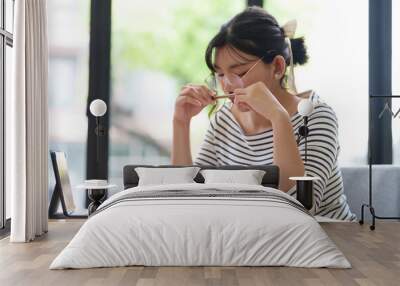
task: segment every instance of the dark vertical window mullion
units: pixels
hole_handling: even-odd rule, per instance
[[[264,1],[262,0],[247,0],[247,6],[256,6],[263,7]]]
[[[387,101],[391,107],[392,101],[388,96],[392,96],[392,0],[369,0],[369,96],[386,96],[381,98],[369,98],[369,159],[372,164],[392,164],[392,117],[388,114],[379,119],[379,116]]]
[[[5,116],[6,94],[7,84],[6,80],[7,50],[7,44],[9,47],[13,47],[13,32],[6,31],[6,18],[9,17],[14,18],[14,9],[15,1],[12,2],[13,7],[11,16],[6,14],[5,0],[0,0],[2,19],[0,23],[0,29],[1,33],[0,38],[0,57],[2,65],[0,71],[0,116],[1,120],[0,133],[0,192],[1,199],[0,229],[0,237],[2,237],[9,234],[10,229],[11,219],[7,219],[6,215],[7,213],[6,207],[7,207],[6,187],[5,166],[6,166],[5,157],[6,152],[5,149],[5,144],[6,120]],[[13,24],[12,30],[14,30],[14,26]]]
[[[0,228],[3,228],[5,223],[6,211],[5,209],[6,205],[4,178],[5,178],[4,173],[5,168],[4,163],[4,157],[5,153],[4,151],[5,139],[4,132],[5,128],[4,119],[5,119],[4,114],[5,109],[4,107],[5,101],[4,74],[5,76],[4,69],[5,65],[4,64],[4,58],[5,60],[4,53],[4,36],[0,35],[0,49],[1,53],[0,58],[2,65],[0,75],[0,90],[1,88],[0,95],[1,99],[0,104],[0,116],[1,120],[0,125],[1,123],[0,130],[0,153],[1,151],[0,158],[0,200],[1,204],[0,209],[1,207],[0,220]]]
[[[108,155],[109,137],[108,133],[109,127],[110,110],[109,106],[110,100],[110,60],[111,38],[111,0],[91,0],[90,33],[89,77],[89,89],[87,105],[88,128],[86,162],[86,175],[87,179],[108,179]],[[90,114],[89,105],[95,99],[101,99],[107,104],[108,110],[104,116],[100,118],[100,122],[105,130],[105,135],[100,137],[99,152],[99,162],[96,161],[96,136],[95,132],[96,122],[95,118]]]
[[[4,159],[5,151],[5,134],[4,136],[5,128],[5,113],[4,115],[5,108],[4,106],[5,104],[5,46],[6,41],[4,35],[1,35],[0,51],[1,55],[0,54],[2,64],[0,73],[0,95],[1,99],[0,106],[0,116],[1,120],[0,133],[0,141],[1,139],[0,150],[1,154],[0,155],[0,191],[1,201],[0,228],[5,228],[6,210],[5,183],[5,157]],[[0,28],[3,30],[5,27],[5,0],[1,0],[1,7],[2,19]]]

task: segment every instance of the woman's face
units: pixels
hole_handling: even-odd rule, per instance
[[[220,83],[225,93],[232,93],[237,88],[243,88],[260,81],[264,83],[269,89],[274,89],[276,85],[279,81],[273,76],[274,72],[273,64],[266,64],[257,57],[252,55],[247,54],[231,47],[224,46],[220,48],[216,49],[215,58],[215,64],[216,76]],[[251,111],[248,107],[241,104],[237,107],[240,111],[244,112]]]

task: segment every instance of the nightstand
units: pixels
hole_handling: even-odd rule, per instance
[[[308,210],[312,209],[314,200],[313,191],[313,181],[317,180],[321,180],[321,178],[317,177],[313,177],[305,176],[303,177],[289,177],[290,180],[296,181],[296,199]]]
[[[106,198],[108,191],[107,192],[108,189],[117,187],[117,185],[111,184],[103,185],[99,185],[89,184],[85,183],[77,186],[75,187],[81,189],[86,189],[88,192],[88,196],[91,202],[88,207],[88,213],[89,217],[93,212],[97,211],[96,210]]]

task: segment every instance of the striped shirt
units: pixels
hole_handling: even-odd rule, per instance
[[[307,160],[305,164],[305,176],[317,176],[322,179],[314,181],[314,205],[311,211],[312,214],[340,220],[355,221],[356,217],[350,210],[343,189],[343,182],[341,172],[338,166],[338,156],[340,152],[340,147],[338,139],[338,124],[336,115],[332,108],[322,101],[314,91],[310,98],[315,108],[308,118],[309,134],[307,138]],[[215,166],[226,165],[273,165],[273,130],[269,129],[258,134],[250,135],[245,134],[231,112],[231,105],[225,104],[220,110],[211,117],[210,124],[197,156],[193,163],[197,165],[211,165]],[[303,121],[302,116],[296,112],[291,118],[293,129],[296,134]],[[304,163],[305,159],[305,141],[302,137],[297,144]],[[296,185],[286,192],[296,198]]]

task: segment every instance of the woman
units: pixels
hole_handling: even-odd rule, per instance
[[[356,220],[355,215],[350,212],[344,193],[341,173],[336,160],[340,151],[338,139],[338,125],[336,116],[332,108],[322,101],[313,90],[297,94],[294,83],[293,66],[306,63],[308,58],[303,38],[287,38],[295,32],[287,27],[280,27],[274,17],[261,8],[250,7],[237,15],[221,27],[217,35],[211,40],[206,51],[206,63],[225,93],[232,102],[223,105],[221,109],[213,115],[203,144],[194,164],[199,165],[277,165],[280,169],[280,182],[279,189],[291,195],[295,195],[295,183],[288,177],[305,175],[321,177],[321,180],[314,181],[314,206],[311,211],[316,215],[343,220]],[[181,165],[193,165],[190,147],[190,120],[209,104],[216,104],[215,91],[203,85],[190,84],[183,87],[176,101],[173,123],[173,135],[172,164]],[[298,102],[304,98],[308,98],[313,102],[314,110],[309,116],[309,131],[307,147],[307,163],[304,164],[305,149],[304,139],[296,140],[296,133],[303,120],[297,112]]]

